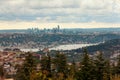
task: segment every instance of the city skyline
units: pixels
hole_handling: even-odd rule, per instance
[[[25,29],[33,27],[36,27],[41,29],[46,28],[53,28],[58,25],[60,25],[62,29],[63,28],[110,28],[119,27],[120,29],[120,1],[118,0],[78,0],[38,0],[0,0],[0,30],[5,29]]]

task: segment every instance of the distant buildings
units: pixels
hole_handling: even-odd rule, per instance
[[[51,29],[49,29],[43,28],[45,29],[32,28],[27,30],[28,33],[33,33],[37,34],[42,33],[59,33],[63,31],[61,30],[59,24],[58,26]]]

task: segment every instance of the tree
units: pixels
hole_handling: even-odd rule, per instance
[[[110,68],[109,61],[106,61],[103,57],[103,56],[102,52],[99,52],[96,57],[95,61],[94,61],[96,66],[95,69],[96,76],[96,80],[110,80]]]
[[[35,66],[36,68],[35,60],[31,53],[27,52],[29,53],[26,53],[27,57],[26,55],[26,59],[23,65],[18,67],[16,75],[15,80],[30,80],[30,75],[31,77],[33,70],[34,72]]]
[[[82,62],[80,64],[80,69],[78,73],[77,74],[77,80],[94,80],[94,68],[92,60],[90,58],[88,53],[86,49],[84,51]]]
[[[75,78],[76,69],[76,65],[74,59],[74,57],[72,63],[72,64],[68,66],[68,74],[67,72],[68,76],[68,80],[74,80]]]
[[[67,62],[65,54],[61,53],[57,53],[55,57],[54,61],[56,68],[56,69],[57,72],[61,72],[65,73],[66,71],[67,66]]]
[[[43,56],[41,62],[42,71],[43,70],[48,70],[46,71],[51,72],[51,59],[50,54],[47,54],[47,56]]]
[[[46,79],[48,79],[52,77],[51,70],[51,57],[49,52],[47,55],[48,56],[43,56],[41,62],[41,69],[44,77],[45,75]]]
[[[4,80],[5,72],[3,66],[1,64],[0,69],[0,80]]]
[[[116,70],[115,70],[117,75],[120,75],[120,54],[117,59],[117,63]]]
[[[66,78],[67,74],[66,70],[67,72],[67,60],[65,54],[59,52],[57,53],[56,54],[56,55],[53,61],[55,68],[55,72],[58,77],[56,78],[59,80],[64,79]],[[59,78],[60,79],[58,79],[58,78]]]

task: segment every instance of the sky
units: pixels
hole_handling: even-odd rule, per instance
[[[120,27],[120,0],[0,0],[0,29],[25,29],[34,27],[43,28],[52,28],[58,26],[56,25],[60,25],[61,28],[99,28]]]

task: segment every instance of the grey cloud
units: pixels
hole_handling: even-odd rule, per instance
[[[120,22],[120,17],[117,17],[114,15],[118,14],[116,15],[120,16],[120,1],[116,0],[117,1],[113,0],[0,0],[0,20],[19,20],[32,21],[39,20],[45,22],[43,21],[50,22],[88,22],[92,21],[103,22]]]

